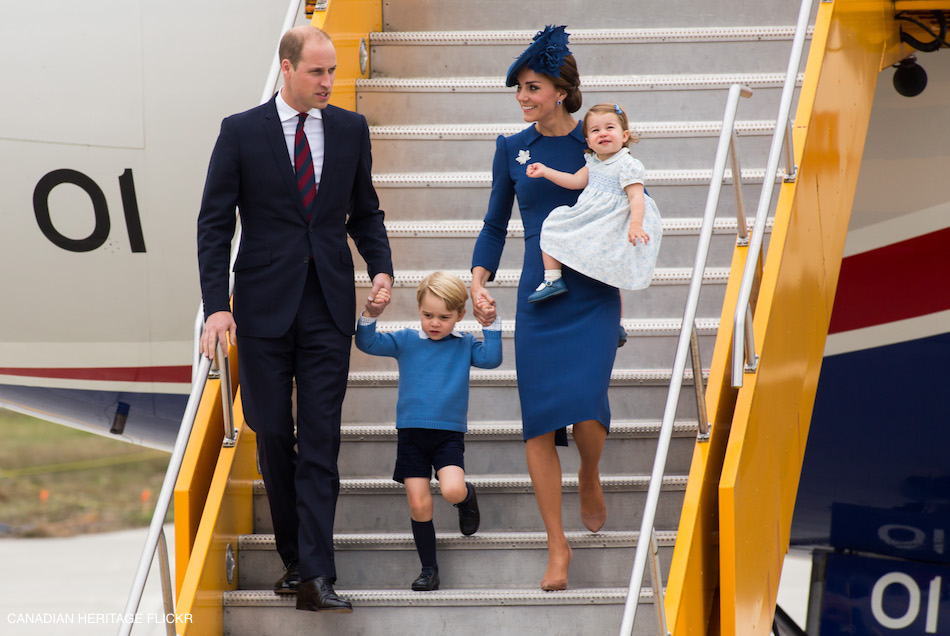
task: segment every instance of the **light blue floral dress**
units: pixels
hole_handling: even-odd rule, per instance
[[[643,228],[651,239],[645,246],[641,241],[635,247],[628,239],[630,212],[629,200],[623,188],[631,184],[644,183],[645,169],[641,162],[630,155],[626,147],[602,162],[593,154],[586,155],[586,163],[589,173],[588,183],[574,206],[561,206],[552,210],[542,225],[540,244],[542,250],[563,264],[589,277],[618,288],[636,290],[648,287],[652,279],[662,238],[662,227],[658,208],[650,196],[644,195],[645,209]]]

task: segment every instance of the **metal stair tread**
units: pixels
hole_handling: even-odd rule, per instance
[[[437,536],[438,549],[546,549],[546,532],[518,532],[508,531],[504,532],[484,532],[469,536],[453,535]],[[416,550],[411,532],[378,533],[335,533],[333,547],[337,550]],[[637,545],[639,531],[603,531],[596,533],[579,530],[565,532],[573,549],[631,547]],[[238,540],[239,549],[264,551],[275,550],[274,535],[269,533],[241,535]],[[677,531],[656,531],[657,544],[662,547],[673,547]]]
[[[672,370],[658,369],[614,369],[611,373],[610,382],[611,386],[663,386],[668,385],[672,377]],[[348,373],[348,383],[349,387],[358,386],[387,386],[394,387],[398,385],[399,371],[358,371]],[[494,386],[514,386],[517,381],[517,374],[515,370],[495,370],[489,371],[477,369],[471,371],[470,378],[471,387]],[[691,368],[684,371],[684,379],[691,381],[693,377]],[[703,378],[708,378],[708,369],[703,369]]]
[[[587,91],[602,89],[620,89],[637,91],[648,90],[714,90],[727,89],[733,84],[741,84],[753,89],[783,88],[786,73],[710,73],[706,74],[609,75],[592,75],[584,77],[584,87]],[[356,80],[356,91],[373,92],[390,92],[394,91],[409,92],[497,92],[510,93],[512,89],[506,86],[504,77],[451,77],[373,78]],[[796,79],[796,87],[801,87],[804,73],[799,73]]]
[[[795,27],[789,26],[731,26],[668,28],[569,29],[572,44],[622,43],[689,42],[717,41],[722,42],[784,40],[793,40]],[[444,31],[403,31],[371,32],[370,45],[433,45],[456,44],[485,45],[502,44],[522,45],[536,34],[534,30],[499,30],[481,31],[448,30]],[[808,36],[813,33],[813,27],[809,27]]]
[[[372,139],[477,139],[494,140],[500,135],[510,136],[519,132],[526,127],[523,123],[514,124],[501,123],[497,124],[392,125],[381,125],[369,126]],[[660,121],[656,122],[635,122],[634,131],[642,138],[657,138],[707,136],[712,137],[719,136],[721,129],[721,121]],[[736,121],[735,130],[741,136],[759,135],[772,136],[774,129],[774,120]]]
[[[470,439],[503,439],[522,440],[522,426],[520,420],[490,421],[469,422],[466,436]],[[367,423],[342,423],[341,430],[343,439],[375,440],[396,438],[396,429],[394,423]],[[611,424],[611,439],[655,437],[660,432],[661,424],[660,420],[624,421],[615,419]],[[690,437],[695,434],[697,425],[694,420],[678,420],[673,422],[673,437]],[[572,427],[568,426],[568,434],[570,437]]]
[[[582,588],[553,592],[545,592],[539,589],[521,589],[489,590],[477,588],[445,589],[423,593],[399,590],[354,590],[336,589],[337,593],[352,602],[357,610],[362,606],[425,606],[480,605],[486,606],[499,605],[568,605],[621,604],[625,602],[628,588],[613,587],[609,588]],[[295,597],[291,595],[277,595],[271,590],[236,590],[223,592],[223,606],[295,607]],[[653,602],[653,593],[651,588],[641,588],[639,602]]]
[[[656,268],[651,285],[689,284],[692,274],[692,268]],[[396,270],[394,277],[393,287],[409,287],[414,288],[431,272],[427,270]],[[495,274],[495,280],[487,284],[491,287],[517,287],[520,280],[521,270],[511,269],[499,269]],[[704,271],[704,283],[726,283],[729,276],[729,267],[707,267]],[[355,286],[360,287],[371,287],[370,279],[367,273],[359,271],[355,273]],[[467,284],[471,283],[472,275],[470,270],[443,270],[450,274],[455,275]]]
[[[521,493],[534,492],[530,478],[526,475],[511,475],[467,476],[466,480],[477,489],[483,489],[487,492],[504,493]],[[340,493],[366,493],[381,494],[403,491],[404,486],[388,477],[375,477],[373,478],[345,478],[340,480]],[[650,475],[601,475],[602,490],[606,493],[640,491],[647,490],[651,478]],[[685,490],[688,475],[664,475],[662,482],[662,490]],[[562,492],[576,492],[578,488],[578,479],[576,475],[564,475],[562,479]],[[253,489],[254,493],[260,495],[267,493],[262,479],[254,480]],[[432,490],[437,492],[438,481],[434,479],[430,482]]]
[[[682,319],[632,318],[622,320],[621,324],[629,335],[644,336],[676,336],[680,334]],[[418,320],[378,320],[376,324],[376,331],[380,333],[390,333],[405,329],[417,329],[421,326]],[[716,318],[696,318],[697,335],[715,335],[719,327],[720,320]],[[463,320],[457,323],[456,330],[462,332],[480,332],[484,328],[476,321]],[[515,329],[515,320],[502,320],[502,336],[508,338],[513,336]]]
[[[373,184],[378,187],[440,187],[444,188],[463,187],[479,187],[490,188],[492,179],[491,171],[471,171],[469,172],[420,172],[398,173],[373,173]],[[709,185],[713,175],[713,169],[659,169],[645,171],[645,181],[652,186],[669,185]],[[764,168],[741,169],[741,179],[745,185],[765,182],[766,176]],[[731,184],[733,180],[731,170],[725,170],[723,184]],[[779,184],[786,174],[781,168],[776,171],[774,181]]]
[[[434,219],[430,220],[385,221],[387,233],[390,238],[477,238],[484,224],[483,220],[447,220]],[[674,217],[662,219],[664,236],[679,235],[694,235],[700,231],[704,219],[687,217]],[[738,219],[731,217],[717,217],[714,221],[713,234],[725,234],[736,233],[738,226]],[[507,238],[523,237],[524,233],[523,221],[513,218],[507,225]],[[772,226],[773,218],[768,218],[767,229]],[[752,223],[747,221],[747,226],[751,229]]]

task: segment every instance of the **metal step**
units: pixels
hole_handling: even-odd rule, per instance
[[[692,270],[685,268],[656,268],[650,288],[637,291],[622,291],[624,318],[668,318],[672,316],[682,316],[683,309]],[[436,269],[437,265],[431,270],[396,270],[392,302],[385,311],[388,319],[410,320],[419,316],[414,293],[402,293],[403,288],[415,289],[424,277]],[[729,269],[723,267],[706,267],[698,314],[702,317],[720,317]],[[496,274],[495,280],[487,285],[497,304],[498,310],[503,319],[514,319],[517,297],[517,288],[520,277],[520,269],[500,269]],[[362,302],[371,286],[368,275],[358,271],[355,277],[357,298]],[[461,278],[468,287],[471,282],[471,273],[467,268],[463,270],[444,270]],[[522,239],[512,239],[511,247]]]
[[[376,188],[382,208],[391,220],[427,220],[435,218],[446,220],[482,220],[486,214],[490,193],[490,180],[487,172],[435,173],[381,173],[377,175]],[[692,170],[651,170],[647,173],[657,181],[647,181],[647,189],[656,202],[664,219],[701,217],[704,213],[712,171]],[[747,215],[751,218],[761,194],[764,169],[743,170],[743,197]],[[718,213],[720,218],[736,218],[735,196],[731,179],[723,186]],[[483,168],[490,169],[493,151],[484,158]],[[773,188],[773,197],[777,196],[781,184],[777,176]],[[513,218],[518,218],[517,203],[513,207]]]
[[[766,3],[759,0],[727,0],[723,2],[697,4],[694,0],[670,0],[660,3],[637,3],[633,10],[629,0],[597,0],[596,5],[587,0],[563,0],[556,2],[513,3],[508,0],[483,0],[477,3],[439,0],[388,0],[383,7],[383,27],[385,31],[458,30],[525,29],[533,34],[548,24],[566,24],[570,29],[601,28],[607,23],[613,28],[688,27],[751,25],[783,25],[795,23],[798,11],[796,3]]]
[[[400,269],[418,269],[437,263],[440,268],[456,270],[470,267],[474,247],[480,228],[482,222],[468,222],[474,231],[463,232],[459,221],[445,227],[440,220],[427,223],[433,228],[426,228],[427,222],[405,222],[418,230],[405,231],[389,230],[389,238],[394,266]],[[667,228],[684,219],[673,218],[665,224],[657,266],[663,268],[675,268],[690,267],[694,264],[699,230],[699,220],[694,231],[667,232]],[[730,264],[736,243],[736,232],[725,229],[714,233],[710,246],[707,262],[713,264]],[[500,267],[506,269],[520,267],[523,259],[523,241],[513,241],[506,248],[501,256]],[[354,262],[359,262],[359,253],[351,243]],[[523,238],[523,230],[519,236],[509,231],[509,238]],[[439,233],[442,228],[449,230],[460,230],[453,233]],[[388,223],[387,228],[392,227],[395,223]]]
[[[409,516],[403,486],[389,478],[365,478],[361,479],[341,479],[340,493],[335,520],[335,532],[385,532],[407,527]],[[489,532],[537,531],[542,526],[530,480],[526,475],[468,475],[467,479],[477,491],[481,517],[480,531]],[[601,475],[608,514],[605,530],[627,529],[639,527],[650,476],[630,475]],[[672,530],[677,527],[687,478],[683,475],[668,475],[663,478],[662,492],[656,523],[658,529]],[[563,522],[566,530],[584,530],[580,518],[576,476],[563,476]],[[437,482],[433,481],[434,505],[434,522],[438,533],[459,533],[457,510],[438,495]],[[256,533],[273,533],[273,528],[262,480],[254,483],[254,528]]]
[[[231,636],[257,636],[268,634],[320,633],[401,636],[459,636],[469,634],[490,634],[494,636],[519,636],[527,634],[603,634],[615,632],[619,627],[627,591],[627,586],[614,588],[580,588],[557,592],[543,592],[534,588],[502,591],[467,588],[419,593],[410,591],[338,589],[339,594],[353,603],[353,614],[312,613],[294,610],[294,597],[285,598],[270,591],[232,591],[224,593],[224,631]],[[635,636],[656,635],[656,614],[645,609],[638,618]],[[645,588],[640,593],[640,604],[652,605],[652,590]]]
[[[542,532],[480,532],[472,536],[446,535],[436,537],[442,590],[464,588],[496,589],[529,588],[539,582],[546,566],[546,534]],[[335,534],[334,541],[339,586],[353,589],[384,589],[407,590],[421,568],[411,531],[380,534],[364,533]],[[575,554],[570,571],[570,584],[580,587],[618,587],[627,584],[639,533],[634,531],[602,531],[596,534],[585,531],[572,531],[566,536]],[[238,579],[241,590],[269,590],[284,571],[271,533],[241,536],[238,543]],[[668,573],[676,532],[657,532],[661,570]]]
[[[743,104],[743,117],[756,119],[774,116],[785,73],[724,73],[714,74],[585,76],[582,85],[583,101],[588,106],[601,102],[618,103],[638,120],[650,121],[659,119],[696,120],[721,119],[727,91],[732,84],[742,84],[754,89],[758,98]],[[387,78],[356,80],[357,107],[371,125],[489,123],[497,122],[500,114],[511,113],[507,123],[517,123],[519,116],[513,89],[505,86],[503,77],[427,77],[423,78]],[[800,74],[796,85],[802,84]]]
[[[652,73],[771,72],[786,68],[795,26],[688,27],[687,28],[569,29],[571,50],[578,61],[581,75],[593,69],[602,74],[625,74],[633,68],[650,69]],[[508,31],[437,31],[372,33],[370,39],[371,77],[456,76],[489,76],[503,73],[531,41],[537,29]]]
[[[526,128],[527,124],[521,124],[373,126],[370,131],[373,142],[373,169],[379,173],[396,172],[479,171],[490,167],[498,135],[510,136]],[[630,146],[631,152],[648,167],[667,170],[700,169],[708,168],[713,162],[719,138],[719,122],[702,122],[692,125],[687,122],[634,122],[630,125],[640,140]],[[757,120],[741,122],[737,132],[739,154],[744,166],[766,165],[774,122]]]
[[[525,452],[521,422],[511,420],[495,422],[470,421],[465,439],[466,448],[465,467],[467,475],[512,474],[526,470]],[[347,478],[361,478],[387,476],[391,474],[396,455],[396,429],[392,422],[370,424],[366,423],[352,423],[343,425],[339,465],[340,474]],[[634,466],[644,468],[652,465],[661,423],[657,420],[645,421],[613,420],[599,468],[603,474],[622,474]],[[686,474],[689,470],[697,432],[697,421],[684,420],[675,422],[666,471],[672,474]],[[572,450],[566,450],[560,454],[561,467],[564,474],[575,474],[579,468],[579,455]]]
[[[680,330],[681,320],[628,319],[621,322],[629,337],[638,337],[636,347],[623,347],[617,350],[615,366],[621,368],[667,369],[672,366]],[[352,371],[368,372],[373,371],[394,371],[398,368],[396,359],[389,357],[369,355],[358,350],[354,342],[352,346],[350,367]],[[718,319],[702,319],[696,322],[702,360],[710,361],[719,323]],[[503,321],[502,340],[503,361],[498,369],[511,370],[515,368],[514,320]],[[380,321],[377,325],[378,332],[390,332],[408,328],[417,330],[421,327],[418,320]],[[457,325],[457,331],[481,334],[481,327],[477,322],[464,320]]]

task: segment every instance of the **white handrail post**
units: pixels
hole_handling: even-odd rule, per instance
[[[807,25],[813,0],[802,0],[788,65],[762,188],[737,301],[733,329],[732,388],[742,388],[746,363],[745,348],[751,345],[754,352],[754,343],[746,343],[747,322],[751,323],[751,295],[763,243],[766,223],[771,204],[775,180],[787,133],[791,134],[790,111],[807,31]],[[749,358],[748,368],[756,369],[757,363],[753,354]],[[792,157],[786,160],[791,169],[797,171]]]
[[[673,366],[673,370],[658,441],[656,453],[641,524],[619,636],[630,636],[633,628],[646,561],[650,550],[650,542],[647,538],[653,535],[656,511],[672,435],[675,416],[683,381],[687,357],[690,352],[690,340],[695,318],[721,190],[738,103],[740,97],[751,97],[752,91],[747,87],[735,84],[730,87],[717,150],[712,177],[706,203],[686,304]],[[694,381],[702,382],[701,370],[699,376]]]

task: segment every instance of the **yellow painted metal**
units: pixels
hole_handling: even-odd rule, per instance
[[[722,316],[711,361],[706,393],[707,413],[712,424],[710,441],[695,445],[673,557],[669,573],[665,599],[668,627],[673,634],[700,634],[706,632],[717,599],[719,566],[718,537],[718,482],[732,421],[737,391],[731,387],[732,317],[741,281],[739,276],[731,276],[727,284]],[[748,247],[736,247],[730,272],[742,272],[748,253]]]
[[[759,347],[759,365],[756,374],[746,374],[737,402],[719,486],[720,592],[721,634],[769,634],[783,558],[788,548],[790,527],[825,342],[879,69],[898,48],[891,0],[838,0],[820,4],[797,115],[794,138],[799,174],[797,181],[781,187],[754,323],[755,341]]]
[[[209,380],[205,387],[174,490],[175,534],[176,594],[181,591],[184,574],[188,564],[209,490],[215,466],[221,447],[224,435],[220,380]],[[237,380],[238,374],[236,349],[232,346],[229,351],[229,363],[232,379]],[[231,391],[238,390],[235,383]]]
[[[235,402],[235,424],[237,431],[237,444],[230,448],[221,448],[208,493],[208,497],[195,540],[191,557],[185,570],[181,589],[176,606],[176,615],[190,617],[190,622],[177,622],[176,629],[178,636],[219,635],[223,633],[223,591],[238,588],[239,573],[235,567],[230,583],[227,576],[227,561],[228,547],[232,550],[235,563],[238,559],[238,537],[253,532],[253,482],[258,476],[256,460],[256,442],[254,433],[247,426],[242,414],[240,393]]]
[[[332,104],[350,110],[357,110],[356,79],[369,78],[369,33],[382,30],[382,0],[329,0],[326,12],[316,11],[310,23],[323,29],[331,35],[337,55],[338,65],[331,100]],[[360,63],[361,42],[364,46],[367,56],[366,73],[361,72]]]

